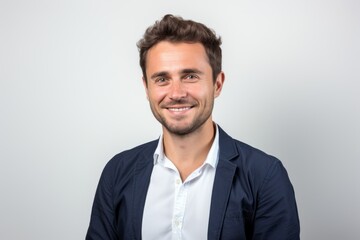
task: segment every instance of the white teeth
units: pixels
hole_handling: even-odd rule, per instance
[[[184,107],[180,108],[167,108],[171,111],[180,112],[180,111],[184,111],[190,109],[190,107]]]

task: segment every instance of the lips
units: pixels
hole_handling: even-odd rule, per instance
[[[180,112],[185,111],[191,109],[191,107],[171,107],[167,108],[169,111],[176,112]]]
[[[160,108],[165,109],[169,112],[177,115],[183,113],[185,114],[186,113],[198,105],[197,102],[189,100],[188,101],[181,99],[177,101],[174,101],[164,102],[160,104]]]

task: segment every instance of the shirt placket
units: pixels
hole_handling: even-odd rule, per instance
[[[178,176],[175,180],[175,195],[174,208],[172,222],[172,240],[181,240],[182,238],[182,229],[185,211],[187,196],[188,191],[187,190],[187,185],[185,182],[184,185],[179,177]]]

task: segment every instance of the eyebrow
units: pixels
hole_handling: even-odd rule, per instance
[[[158,77],[163,77],[168,75],[168,72],[164,71],[160,71],[162,72],[157,72],[153,74],[152,74],[150,78],[153,79],[157,78]]]
[[[186,68],[188,69],[183,69],[178,73],[183,74],[188,74],[193,73],[200,74],[200,75],[204,73],[198,69],[194,68]],[[165,71],[160,71],[162,72],[157,72],[153,74],[152,74],[150,78],[153,79],[159,77],[163,77],[169,75],[169,72]]]
[[[190,73],[203,74],[203,72],[195,68],[191,68],[193,69],[184,69],[179,72],[182,74],[188,74]]]

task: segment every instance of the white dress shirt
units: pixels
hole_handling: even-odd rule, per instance
[[[216,131],[214,140],[206,159],[203,165],[190,174],[184,182],[181,181],[180,175],[174,164],[164,155],[163,147],[162,134],[160,137],[159,142],[154,154],[154,165],[148,190],[144,209],[142,225],[142,239],[147,240],[184,240],[207,239],[208,225],[212,192],[216,168],[218,161],[219,143],[218,128],[216,124]]]

